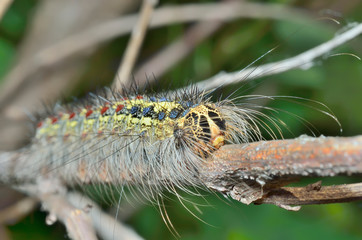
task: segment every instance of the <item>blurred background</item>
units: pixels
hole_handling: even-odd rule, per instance
[[[0,145],[3,150],[17,149],[29,141],[28,113],[43,111],[44,107],[59,99],[71,100],[73,96],[80,97],[103,86],[109,86],[114,78],[126,47],[136,14],[140,7],[141,1],[101,1],[97,0],[81,1],[64,0],[56,1],[14,0],[0,21]],[[140,82],[157,80],[153,85],[153,89],[177,88],[206,79],[222,71],[231,72],[240,70],[274,47],[279,46],[254,64],[259,65],[289,58],[327,41],[351,24],[362,21],[362,3],[358,0],[291,1],[287,0],[261,1],[236,1],[242,8],[242,4],[253,3],[248,17],[228,15],[224,12],[208,11],[207,5],[231,3],[235,1],[165,1],[159,1],[155,13],[163,24],[156,24],[148,30],[133,73],[133,80]],[[354,136],[362,133],[362,62],[352,55],[339,55],[339,53],[352,53],[362,58],[362,37],[360,36],[312,62],[312,67],[305,70],[299,69],[222,88],[215,92],[215,99],[221,94],[226,95],[238,88],[235,96],[254,94],[301,97],[324,103],[330,108],[342,125],[343,133],[334,120],[314,108],[312,103],[276,100],[262,103],[269,107],[282,110],[277,116],[288,125],[289,131],[284,131],[284,137],[289,138],[312,133],[306,125],[291,116],[295,114],[311,124],[316,135],[341,136]],[[300,212],[289,212],[272,205],[247,206],[215,194],[204,192],[205,199],[187,196],[193,201],[200,204],[201,213],[188,206],[201,220],[194,217],[171,195],[165,202],[172,222],[183,239],[362,239],[361,221],[362,203],[335,204],[319,206],[304,206]],[[45,213],[38,209],[20,221],[0,228],[0,239],[67,239],[65,229],[61,224],[45,225]],[[173,239],[172,235],[164,223],[156,206],[142,205],[135,208],[125,221],[146,239]],[[331,179],[323,179],[323,184],[361,182],[361,177],[339,177]],[[0,199],[0,207],[7,206],[12,199],[7,191]],[[214,16],[219,14],[225,16],[222,20],[216,18],[207,22],[200,16]],[[73,39],[90,29],[92,34]],[[320,179],[308,179],[300,184],[315,182]],[[276,7],[284,7],[279,13],[272,10]],[[101,203],[106,208],[115,209],[107,204]],[[188,11],[191,17],[181,16]],[[181,12],[181,7],[189,7]],[[161,15],[162,11],[169,13]]]

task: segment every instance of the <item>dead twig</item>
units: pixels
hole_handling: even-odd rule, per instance
[[[29,197],[26,197],[13,204],[6,208],[1,210],[0,213],[0,225],[5,224],[13,223],[18,221],[20,219],[27,215],[32,211],[33,211],[35,207],[38,203],[38,201],[33,198]]]
[[[50,225],[59,220],[64,224],[71,239],[78,240],[97,240],[96,234],[91,220],[88,214],[82,209],[74,207],[66,198],[66,190],[64,186],[58,178],[44,178],[38,176],[36,180],[36,184],[29,184],[19,185],[14,188],[38,198],[41,201],[43,209],[49,212],[46,220],[46,224]]]
[[[273,75],[287,71],[292,69],[299,68],[305,70],[313,66],[313,61],[317,58],[329,53],[333,49],[358,36],[362,33],[362,23],[358,23],[360,24],[356,24],[348,30],[336,36],[332,39],[298,55],[297,56],[280,61],[259,66],[253,67],[255,66],[248,67],[236,72],[228,73],[220,73],[210,78],[196,84],[195,85],[200,89],[207,90],[215,88],[221,85],[228,85],[247,80]]]
[[[345,185],[337,188],[329,187],[322,191],[326,193],[330,190],[331,194],[318,195],[320,201],[313,195],[300,195],[302,190],[281,189],[281,187],[302,177],[321,177],[343,175],[362,174],[362,136],[346,138],[338,137],[322,137],[316,138],[303,136],[292,140],[265,141],[246,144],[225,146],[215,152],[211,158],[204,164],[201,173],[201,178],[204,184],[210,188],[218,191],[246,204],[254,203],[272,203],[279,206],[290,204],[320,204],[334,202],[343,202],[361,199],[361,189],[355,191],[356,187]],[[350,195],[346,194],[343,199],[344,192],[349,192]],[[292,196],[294,192],[299,195]],[[304,197],[298,201],[299,196]],[[277,199],[282,199],[278,203]]]
[[[142,240],[143,238],[138,235],[134,230],[128,227],[120,222],[115,218],[104,212],[101,208],[97,206],[97,204],[85,196],[74,192],[67,194],[67,199],[75,206],[81,209],[85,208],[85,206],[89,206],[89,210],[88,213],[92,220],[94,227],[97,232],[103,239],[108,240],[115,240],[113,239],[121,240],[125,239],[126,240]]]
[[[329,186],[320,186],[317,188],[312,188],[311,190],[310,185],[303,187],[284,187],[270,191],[266,196],[254,202],[257,204],[292,205],[301,205],[320,204],[337,203],[350,202],[360,200],[362,200],[362,183],[357,183],[355,184],[348,184]]]
[[[158,0],[144,0],[140,12],[140,17],[138,22],[134,28],[131,35],[127,48],[114,80],[113,85],[114,88],[120,90],[128,83],[130,79],[130,75],[132,71],[137,57],[140,49],[148,27],[154,8],[157,4]]]
[[[142,86],[146,84],[148,79],[144,77],[148,74],[152,75],[152,77],[148,82],[152,81],[152,79],[157,79],[165,73],[169,69],[185,57],[200,43],[205,39],[209,37],[214,33],[222,26],[222,22],[216,21],[213,22],[209,21],[208,22],[204,21],[205,22],[200,22],[191,27],[182,37],[173,43],[166,47],[144,64],[139,67],[135,75],[135,78],[138,84],[138,85]]]
[[[14,0],[0,0],[0,20],[1,20],[7,10],[13,1]]]

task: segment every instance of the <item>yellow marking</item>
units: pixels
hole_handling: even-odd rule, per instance
[[[118,105],[124,105],[124,109],[130,110],[132,106],[139,106],[141,111],[147,107],[153,107],[153,111],[157,114],[162,111],[166,113],[166,117],[162,120],[154,119],[150,117],[144,117],[138,118],[134,117],[130,114],[117,114],[115,111],[113,115],[103,116],[100,113],[103,106],[100,106],[95,109],[93,107],[93,112],[87,119],[86,114],[89,109],[84,108],[73,118],[69,120],[69,114],[65,113],[60,117],[56,123],[52,124],[51,118],[44,119],[42,127],[38,128],[37,137],[45,136],[48,137],[57,136],[62,125],[62,135],[80,135],[84,133],[96,133],[100,131],[110,132],[115,131],[120,133],[128,130],[132,133],[139,133],[143,132],[153,139],[162,140],[173,136],[175,126],[181,129],[187,129],[188,133],[191,133],[194,140],[201,144],[195,144],[195,148],[202,146],[209,151],[211,147],[218,148],[224,144],[225,138],[224,133],[209,115],[210,110],[222,119],[220,113],[217,109],[214,104],[202,104],[189,109],[189,113],[185,116],[174,119],[168,117],[172,109],[184,109],[178,102],[152,102],[141,99],[131,99],[133,100],[118,101],[109,106],[114,112]],[[206,135],[200,124],[201,115],[207,120],[211,133]],[[198,116],[198,122],[191,117],[192,112]],[[205,139],[210,139],[209,142],[205,142]]]
[[[195,107],[190,109],[189,113],[187,113],[185,117],[178,119],[178,128],[189,128],[191,131],[195,140],[208,149],[207,145],[205,146],[205,141],[199,137],[205,137],[210,139],[210,145],[216,148],[220,148],[224,144],[225,140],[225,133],[217,125],[212,118],[209,117],[209,112],[214,112],[221,120],[222,118],[220,113],[217,109],[214,104],[209,104],[207,109],[206,105],[199,105]],[[200,122],[201,116],[205,117],[209,125],[210,133],[206,135],[205,134],[201,126],[200,127]],[[192,116],[193,112],[197,117],[196,124],[194,119]],[[214,110],[209,109],[210,108]]]

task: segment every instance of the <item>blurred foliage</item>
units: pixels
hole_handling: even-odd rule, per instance
[[[3,17],[0,22],[0,84],[4,76],[11,66],[15,56],[17,47],[22,38],[25,33],[25,28],[26,30],[28,20],[30,16],[35,5],[35,0],[31,0],[27,1],[15,1],[8,10]]]
[[[362,230],[360,221],[362,203],[338,204],[319,206],[304,206],[300,212],[288,212],[277,207],[268,205],[256,206],[248,206],[204,192],[206,201],[200,207],[203,213],[199,213],[189,205],[191,211],[201,218],[205,223],[194,217],[172,196],[166,202],[169,216],[183,239],[348,239],[362,239]],[[255,94],[295,96],[325,103],[335,114],[344,128],[341,134],[335,121],[309,105],[316,106],[311,102],[278,100],[267,103],[271,107],[281,110],[278,118],[287,123],[290,133],[286,131],[286,137],[291,137],[310,132],[305,124],[292,116],[294,114],[304,119],[317,129],[316,134],[351,136],[362,134],[362,63],[354,57],[344,55],[322,58],[313,62],[313,67],[307,70],[296,70],[234,86],[229,86],[215,93],[226,95],[239,88],[235,95],[244,94]],[[172,81],[175,88],[181,86],[190,81],[200,81],[222,71],[238,71],[275,46],[280,45],[275,51],[261,59],[257,64],[266,63],[291,57],[323,42],[331,38],[341,27],[355,21],[361,21],[362,3],[339,18],[342,26],[338,26],[326,20],[319,20],[326,25],[298,25],[285,21],[249,20],[236,20],[226,24],[214,35],[203,42],[192,53],[159,79],[159,83]],[[32,11],[36,8],[37,1],[15,1],[0,23],[0,81],[10,67],[28,24],[31,20]],[[80,95],[101,85],[107,84],[112,80],[129,37],[121,37],[100,48],[90,59],[89,66],[83,76],[85,80],[72,94]],[[65,239],[66,235],[63,227],[58,224],[50,227],[45,225],[45,213],[35,212],[23,221],[9,228],[13,239]],[[155,206],[146,206],[127,221],[146,239],[173,239]],[[168,44],[181,37],[190,24],[175,24],[167,27],[150,30],[143,46],[139,62],[147,61],[154,54]],[[362,56],[361,36],[328,54],[347,52]],[[273,2],[314,9],[313,1],[291,1],[281,0]],[[347,183],[353,180],[358,181],[362,179],[339,178],[339,183]],[[160,5],[179,3],[181,1],[161,1]],[[188,196],[195,203],[203,200]],[[332,184],[337,181],[326,179],[327,183]],[[318,180],[313,178],[310,182]]]

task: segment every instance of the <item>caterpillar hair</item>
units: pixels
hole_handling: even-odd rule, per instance
[[[267,118],[277,127],[277,122],[256,109],[241,108],[228,99],[216,102],[210,100],[210,93],[193,88],[161,97],[157,94],[153,96],[145,94],[141,95],[136,92],[123,95],[106,88],[103,94],[89,94],[86,101],[76,104],[69,104],[64,106],[57,104],[54,108],[53,112],[39,118],[36,124],[36,133],[31,145],[19,150],[19,154],[27,157],[23,159],[23,163],[16,166],[8,176],[24,176],[30,169],[34,174],[41,173],[59,176],[67,185],[103,183],[110,183],[120,187],[120,191],[125,186],[131,187],[136,186],[140,187],[143,196],[150,200],[155,200],[163,189],[174,193],[176,188],[188,191],[187,186],[202,187],[198,175],[200,165],[213,152],[226,143],[243,143],[262,139],[261,128],[266,129],[272,137],[273,133],[270,127],[260,118]]]

